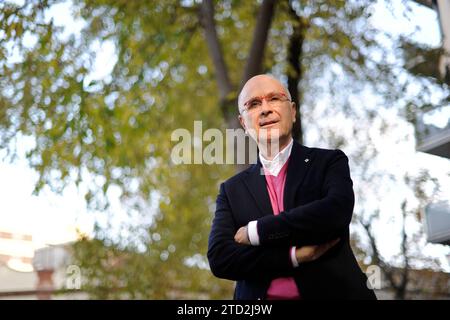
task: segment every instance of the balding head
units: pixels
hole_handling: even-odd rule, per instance
[[[296,112],[295,103],[291,102],[291,97],[288,91],[280,81],[269,75],[258,75],[253,77],[246,82],[239,95],[238,100],[239,114],[238,118],[243,128],[247,131],[251,138],[255,140],[261,150],[265,149],[269,145],[277,144],[282,148],[288,145],[292,138],[292,130],[295,120]],[[252,110],[245,109],[244,105],[248,102],[252,106]],[[265,156],[269,156],[267,152],[263,152]]]
[[[239,111],[241,114],[244,103],[254,96],[260,96],[265,94],[269,92],[281,92],[285,94],[291,101],[291,96],[289,92],[281,82],[277,79],[270,75],[262,74],[253,77],[248,80],[243,87],[238,97],[238,105]]]

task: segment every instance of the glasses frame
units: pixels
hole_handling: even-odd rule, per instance
[[[283,100],[277,101],[277,103],[280,102],[280,103],[287,102],[292,102],[287,96],[285,93],[279,92],[272,92],[262,96],[256,96],[251,98],[243,104],[244,108],[243,107],[243,112],[246,111],[247,113],[251,113],[256,111],[257,110],[262,106],[262,102],[265,100],[268,104],[272,106],[272,105],[268,99],[269,99],[277,95],[279,95],[285,99]],[[252,101],[258,100],[262,101],[260,106],[249,109],[249,103],[254,102]]]

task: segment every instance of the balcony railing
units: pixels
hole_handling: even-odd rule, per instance
[[[426,113],[416,119],[416,136],[417,142],[416,149],[419,151],[450,159],[450,106],[445,108],[442,108],[434,118],[439,118],[439,122],[444,123],[444,126],[438,126],[432,123],[425,123]]]
[[[441,244],[450,245],[450,201],[438,201],[440,202],[431,203],[426,206],[424,211],[425,217],[425,226],[427,237],[428,242]]]

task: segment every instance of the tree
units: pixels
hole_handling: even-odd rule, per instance
[[[417,221],[422,221],[421,212],[426,204],[435,196],[440,186],[435,178],[431,178],[428,172],[424,171],[415,177],[405,176],[405,183],[413,189],[416,196],[419,201],[418,206],[408,209],[408,199],[403,200],[401,207],[401,243],[399,255],[393,260],[401,260],[401,268],[387,261],[380,252],[373,229],[373,222],[379,215],[379,210],[377,210],[367,217],[359,216],[359,222],[363,227],[369,240],[371,250],[368,256],[370,263],[379,266],[389,286],[393,289],[395,299],[399,300],[403,300],[412,296],[407,292],[412,283],[418,280],[411,276],[411,270],[413,267],[422,269],[437,270],[441,267],[439,261],[432,259],[421,252],[421,247],[423,247],[424,235],[423,229],[420,229],[409,235],[407,231],[411,222],[407,223],[407,219],[412,217]],[[422,293],[432,296],[433,292],[428,292],[427,288],[421,288]],[[430,191],[426,190],[427,184],[434,184]],[[435,287],[436,291],[441,288]]]
[[[84,287],[96,297],[104,298],[121,296],[165,298],[179,292],[197,292],[212,297],[230,296],[231,283],[214,279],[204,267],[208,232],[218,183],[235,172],[233,166],[209,165],[175,165],[170,159],[171,133],[178,128],[191,129],[195,120],[201,120],[204,128],[238,128],[236,98],[240,88],[249,77],[260,72],[271,72],[285,80],[299,109],[296,136],[302,142],[304,133],[320,127],[310,115],[319,98],[333,95],[333,106],[324,113],[325,118],[340,110],[350,118],[357,115],[371,119],[376,118],[376,109],[351,105],[348,100],[349,95],[368,90],[382,97],[384,105],[393,105],[404,93],[399,87],[398,66],[392,66],[386,58],[392,53],[377,41],[379,32],[366,23],[372,14],[371,1],[297,1],[281,2],[265,0],[261,2],[237,1],[144,1],[74,0],[70,11],[83,25],[81,32],[68,34],[47,15],[62,1],[26,1],[22,6],[7,2],[0,5],[1,36],[0,45],[0,147],[14,153],[14,139],[18,133],[35,138],[36,144],[27,154],[30,164],[40,175],[35,192],[47,187],[58,192],[73,181],[84,191],[90,209],[108,210],[108,190],[120,189],[122,201],[131,214],[143,217],[139,225],[123,225],[121,236],[108,234],[108,228],[98,224],[94,240],[83,238],[75,245],[75,255],[89,280]],[[115,62],[110,75],[97,80],[92,73],[96,63],[96,48],[107,42],[115,48]],[[342,147],[344,143],[337,132],[324,138],[330,147]],[[399,83],[404,89],[409,83]],[[422,103],[419,97],[414,106]]]

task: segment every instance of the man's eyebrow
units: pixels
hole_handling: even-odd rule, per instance
[[[260,98],[264,96],[264,97],[266,96],[278,94],[286,95],[287,94],[281,91],[273,91],[266,93],[267,94],[261,95],[253,96],[247,99],[246,102],[251,101],[251,100]]]
[[[245,100],[244,99],[244,103],[246,103],[252,100],[260,98],[262,96],[252,96],[250,97]]]

